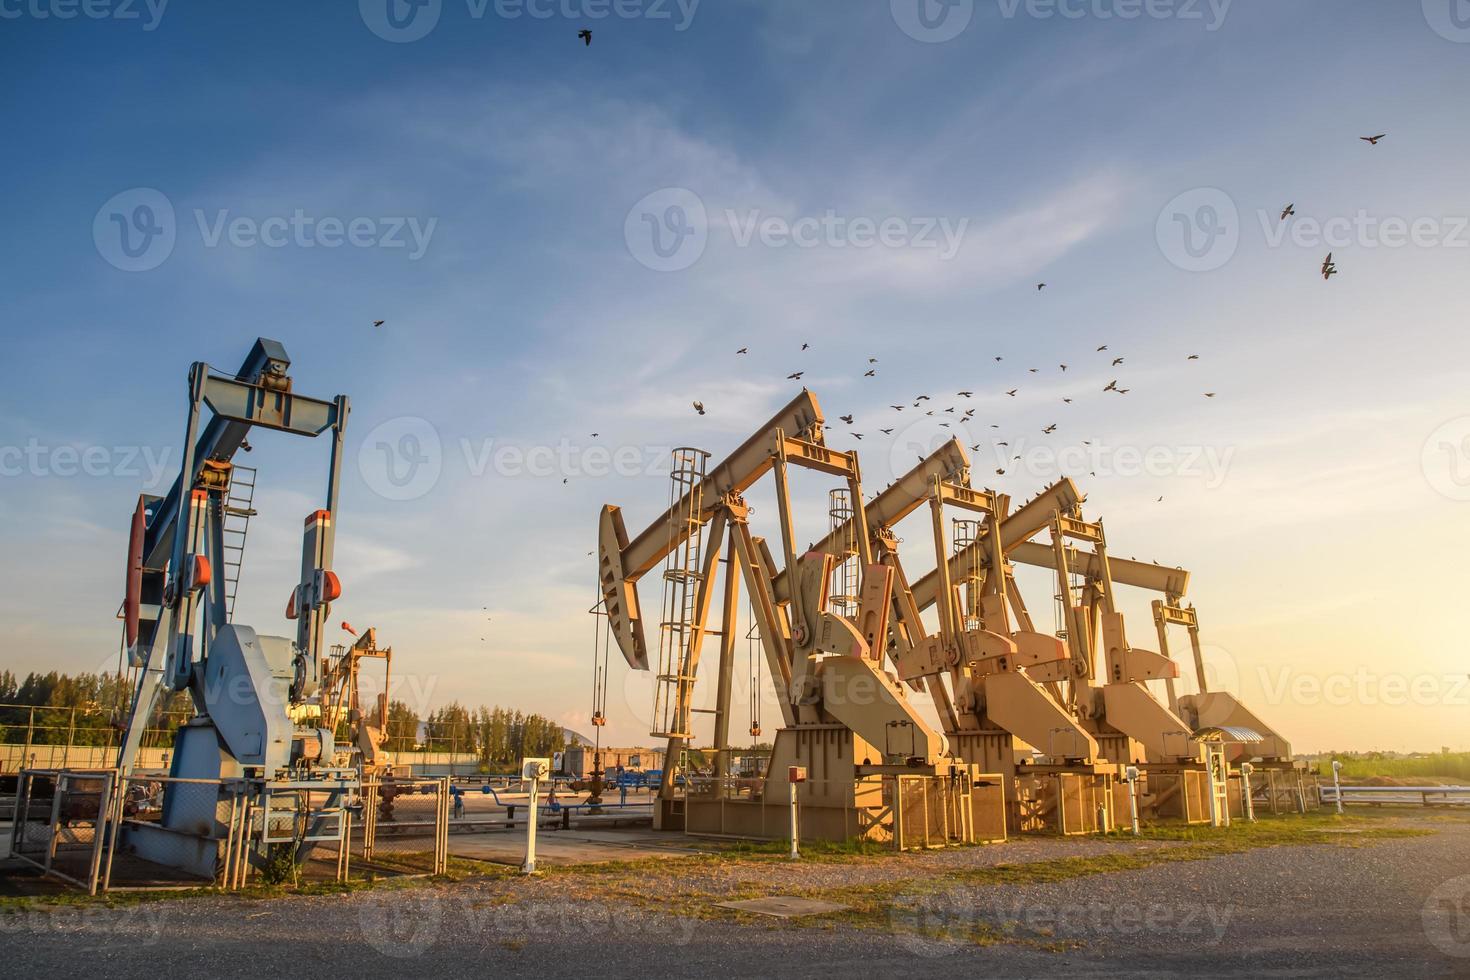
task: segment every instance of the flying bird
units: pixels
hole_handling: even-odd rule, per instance
[[[1206,392],[1204,397],[1211,398],[1217,397],[1215,392]]]
[[[800,380],[804,373],[803,371],[798,371],[790,374],[787,377],[788,380]]]
[[[1199,360],[1201,355],[1192,354],[1187,357],[1187,360]]]
[[[973,391],[961,391],[956,394],[961,397],[969,398],[973,396]]]
[[[748,347],[743,347],[736,351],[737,356],[738,355],[748,354]]]
[[[588,29],[583,29],[578,32],[578,38],[584,40],[584,46],[590,47],[592,40],[592,31]]]
[[[1060,364],[1059,366],[1061,370],[1061,371],[1065,372],[1067,370],[1068,366],[1065,364]]]
[[[871,369],[865,372],[864,377],[875,377],[875,370]]]
[[[1324,280],[1329,280],[1332,275],[1338,274],[1338,270],[1332,258],[1333,253],[1329,252],[1321,267],[1321,273]]]
[[[1106,391],[1117,391],[1117,381],[1118,380],[1114,379],[1102,390]]]
[[[376,328],[383,326],[385,322],[384,320],[376,320],[372,325]]]
[[[880,429],[881,432],[887,435],[891,435],[894,430],[891,428],[886,428],[884,429]]]
[[[699,416],[704,416],[706,413],[705,407],[701,401],[695,401],[691,404]]]
[[[849,414],[850,415],[840,415],[839,418],[847,424],[851,425],[853,422],[853,416]]]
[[[1018,389],[1011,389],[1006,392],[1007,396],[1015,397],[1017,393]]]
[[[1295,216],[1294,203],[1290,203],[1281,211],[1280,220],[1286,220],[1289,216]]]
[[[870,357],[867,359],[869,364],[877,363],[877,358],[873,357]]]
[[[1043,283],[1038,283],[1036,287],[1038,292],[1046,287],[1047,283],[1041,282]]]
[[[1385,138],[1386,134],[1379,134],[1375,136],[1369,136],[1359,137],[1360,140],[1367,142],[1371,145],[1376,146],[1381,139]]]
[[[1104,344],[1095,349],[1098,352],[1102,352],[1108,350],[1108,345]]]
[[[1056,431],[1057,425],[1054,423],[1046,427],[1042,430],[1043,434],[1050,434]]]
[[[801,346],[801,351],[805,351],[809,349],[809,343],[803,343]]]
[[[1124,357],[1118,357],[1113,359],[1112,366],[1118,366],[1124,362]]]

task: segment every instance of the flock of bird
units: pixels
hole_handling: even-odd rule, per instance
[[[926,406],[932,400],[930,395],[922,393],[914,395],[911,403],[889,404],[888,408],[899,414],[908,409],[923,410],[925,416],[936,416],[936,409]],[[957,403],[944,408],[939,414],[953,417],[954,422],[962,424],[969,421],[975,414],[975,408],[960,409]],[[1122,385],[1119,378],[1114,378],[1101,388],[1102,392],[1125,397],[1134,389]],[[1321,274],[1326,281],[1339,272],[1330,251],[1321,265]],[[864,440],[865,433],[853,430],[855,414],[839,414],[838,419],[848,427],[849,434],[857,441]],[[877,377],[877,357],[867,357],[867,368],[861,377],[870,379]],[[1284,221],[1296,215],[1295,205],[1292,201],[1281,210],[1280,220]],[[1125,366],[1126,356],[1110,356],[1108,366],[1115,369]],[[1059,424],[1054,422],[1040,428],[1041,435],[1050,436],[1059,431]],[[804,368],[786,374],[787,381],[801,381],[806,373]],[[1359,138],[1374,147],[1387,135],[1381,134]],[[707,413],[703,401],[693,401],[693,408],[700,417]],[[1014,399],[1022,389],[1018,385],[1003,390],[1004,395]],[[972,399],[975,391],[962,390],[955,393],[955,398]],[[1094,354],[1110,354],[1108,343],[1095,348]],[[993,443],[996,448],[1010,448],[1010,440],[998,440]],[[890,437],[896,427],[879,427],[878,431]],[[742,346],[734,352],[738,356],[749,355],[749,347]],[[1037,282],[1034,289],[1039,293],[1048,287],[1048,282]],[[1212,400],[1218,395],[1216,391],[1205,391],[1202,396]],[[1189,354],[1185,360],[1191,362],[1200,360],[1200,354]],[[1068,363],[1060,363],[1056,366],[1061,373],[1068,372]],[[1075,398],[1071,396],[1063,396],[1060,402],[1071,405]],[[1003,465],[995,469],[996,475],[1005,475],[1007,469]],[[946,428],[952,427],[952,421],[939,421],[939,426]],[[810,343],[801,343],[800,352],[810,350]],[[970,446],[973,452],[981,452],[982,444]],[[1041,369],[1030,367],[1028,374],[1039,374]],[[994,355],[994,362],[1004,361],[1003,355]],[[1010,463],[1022,458],[1019,454],[1011,457]],[[1091,440],[1083,440],[1083,445],[1091,445]],[[1000,429],[999,425],[991,424],[991,429]]]
[[[958,403],[940,409],[928,406],[934,400],[928,393],[919,393],[899,404],[889,403],[886,408],[896,413],[912,410],[922,410],[924,417],[951,418],[937,423],[942,428],[961,427],[976,415],[976,408],[964,408]],[[845,431],[857,441],[862,441],[866,434],[852,428],[856,422],[856,413],[838,414],[837,419],[849,428]],[[1107,343],[1097,346],[1093,354],[1104,354],[1110,368],[1125,366],[1126,356],[1113,356]],[[1133,388],[1120,386],[1119,378],[1114,378],[1101,388],[1101,392],[1127,396]],[[876,378],[878,358],[869,356],[862,378]],[[1060,425],[1054,422],[1040,428],[1041,435],[1050,436],[1058,432]],[[961,390],[954,393],[955,399],[974,399],[975,390]],[[694,410],[700,417],[707,414],[705,403],[696,400],[691,403]],[[806,373],[806,369],[789,372],[785,380],[800,381]],[[1005,396],[1015,398],[1021,393],[1020,385],[1002,391]],[[992,444],[996,448],[1010,449],[1010,440],[997,440]],[[890,437],[897,427],[879,427],[878,432]],[[1059,399],[1063,404],[1073,404],[1076,393]],[[1058,363],[1057,370],[1064,375],[1069,369],[1068,363]],[[736,356],[749,355],[749,347],[742,347],[735,351]],[[969,447],[972,452],[981,453],[984,444],[976,444]],[[1200,361],[1200,354],[1188,354],[1186,361]],[[1041,374],[1041,368],[1029,367],[1028,374]],[[799,350],[803,352],[810,350],[810,343],[802,343]],[[995,469],[996,475],[1005,475],[1006,469],[1002,466]],[[993,355],[995,363],[1004,362],[1004,355]],[[1215,398],[1217,393],[1210,391],[1202,393],[1207,398]],[[989,428],[1000,429],[1000,425],[992,423]],[[1091,440],[1083,440],[1083,445],[1091,445]],[[1022,458],[1018,453],[1010,461]],[[1047,284],[1043,283],[1037,286],[1038,291]]]

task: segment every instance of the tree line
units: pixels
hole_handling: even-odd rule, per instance
[[[22,680],[9,670],[0,671],[0,742],[10,743],[96,745],[116,744],[126,720],[133,692],[126,680],[114,673],[30,673]],[[388,712],[388,752],[430,751],[471,754],[484,766],[512,765],[524,757],[549,756],[565,747],[564,731],[560,724],[544,716],[485,705],[473,709],[455,702],[422,716],[403,700],[392,700]],[[188,692],[174,692],[161,699],[148,728],[169,734],[194,713]]]
[[[10,670],[0,671],[0,742],[10,743],[96,745],[114,744],[121,727],[126,724],[127,712],[133,693],[131,686],[115,673],[83,673],[73,676],[54,671],[43,673],[31,672],[21,681]],[[192,714],[189,696],[184,692],[176,692],[160,700],[148,728],[172,731]]]
[[[560,724],[545,716],[497,707],[482,706],[471,708],[455,702],[430,712],[423,720],[406,702],[390,701],[388,713],[388,752],[420,751],[471,754],[484,766],[501,766],[518,762],[521,758],[549,756],[566,748],[565,732]]]

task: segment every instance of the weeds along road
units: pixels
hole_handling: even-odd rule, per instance
[[[1265,821],[1251,829],[1190,834],[1144,841],[1037,840],[916,855],[820,855],[794,864],[771,854],[661,859],[635,864],[559,869],[529,880],[492,868],[456,881],[278,898],[212,897],[139,901],[110,908],[91,903],[6,905],[0,915],[0,940],[7,977],[52,977],[84,968],[114,977],[346,975],[363,978],[491,976],[528,971],[569,971],[600,978],[679,976],[815,977],[854,976],[1108,977],[1113,976],[1470,977],[1470,814],[1402,812]],[[797,895],[846,904],[846,912],[784,921],[720,908],[715,902],[772,895]]]

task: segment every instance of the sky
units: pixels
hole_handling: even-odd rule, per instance
[[[616,503],[634,534],[667,505],[669,449],[692,445],[722,457],[806,385],[822,402],[834,447],[859,450],[865,488],[878,489],[951,434],[973,449],[975,482],[1024,500],[1063,474],[1077,479],[1115,554],[1188,567],[1211,672],[1302,751],[1470,749],[1470,679],[1462,612],[1470,534],[1470,338],[1464,328],[1470,252],[1464,96],[1470,71],[1470,6],[1459,0],[860,0],[365,0],[330,4],[0,0],[1,182],[0,331],[10,369],[0,395],[0,615],[9,670],[115,668],[127,525],[138,492],[162,493],[177,473],[192,361],[234,372],[258,335],[284,343],[298,392],[351,396],[335,564],[345,591],[331,618],[376,628],[394,650],[395,694],[425,710],[456,700],[538,711],[584,732],[591,713],[597,513]],[[260,471],[235,620],[285,635],[284,604],[298,576],[301,520],[325,495],[326,443],[261,432],[241,462]],[[612,655],[607,740],[647,745],[652,686]],[[797,477],[797,532],[808,542],[825,534],[827,481]],[[935,565],[923,515],[899,528],[912,579]],[[1119,594],[1133,644],[1156,648],[1147,593]],[[1055,629],[1049,580],[1024,570],[1019,581],[1041,629]],[[754,531],[776,540],[773,491],[754,489]],[[658,574],[641,584],[643,606],[658,608]]]

